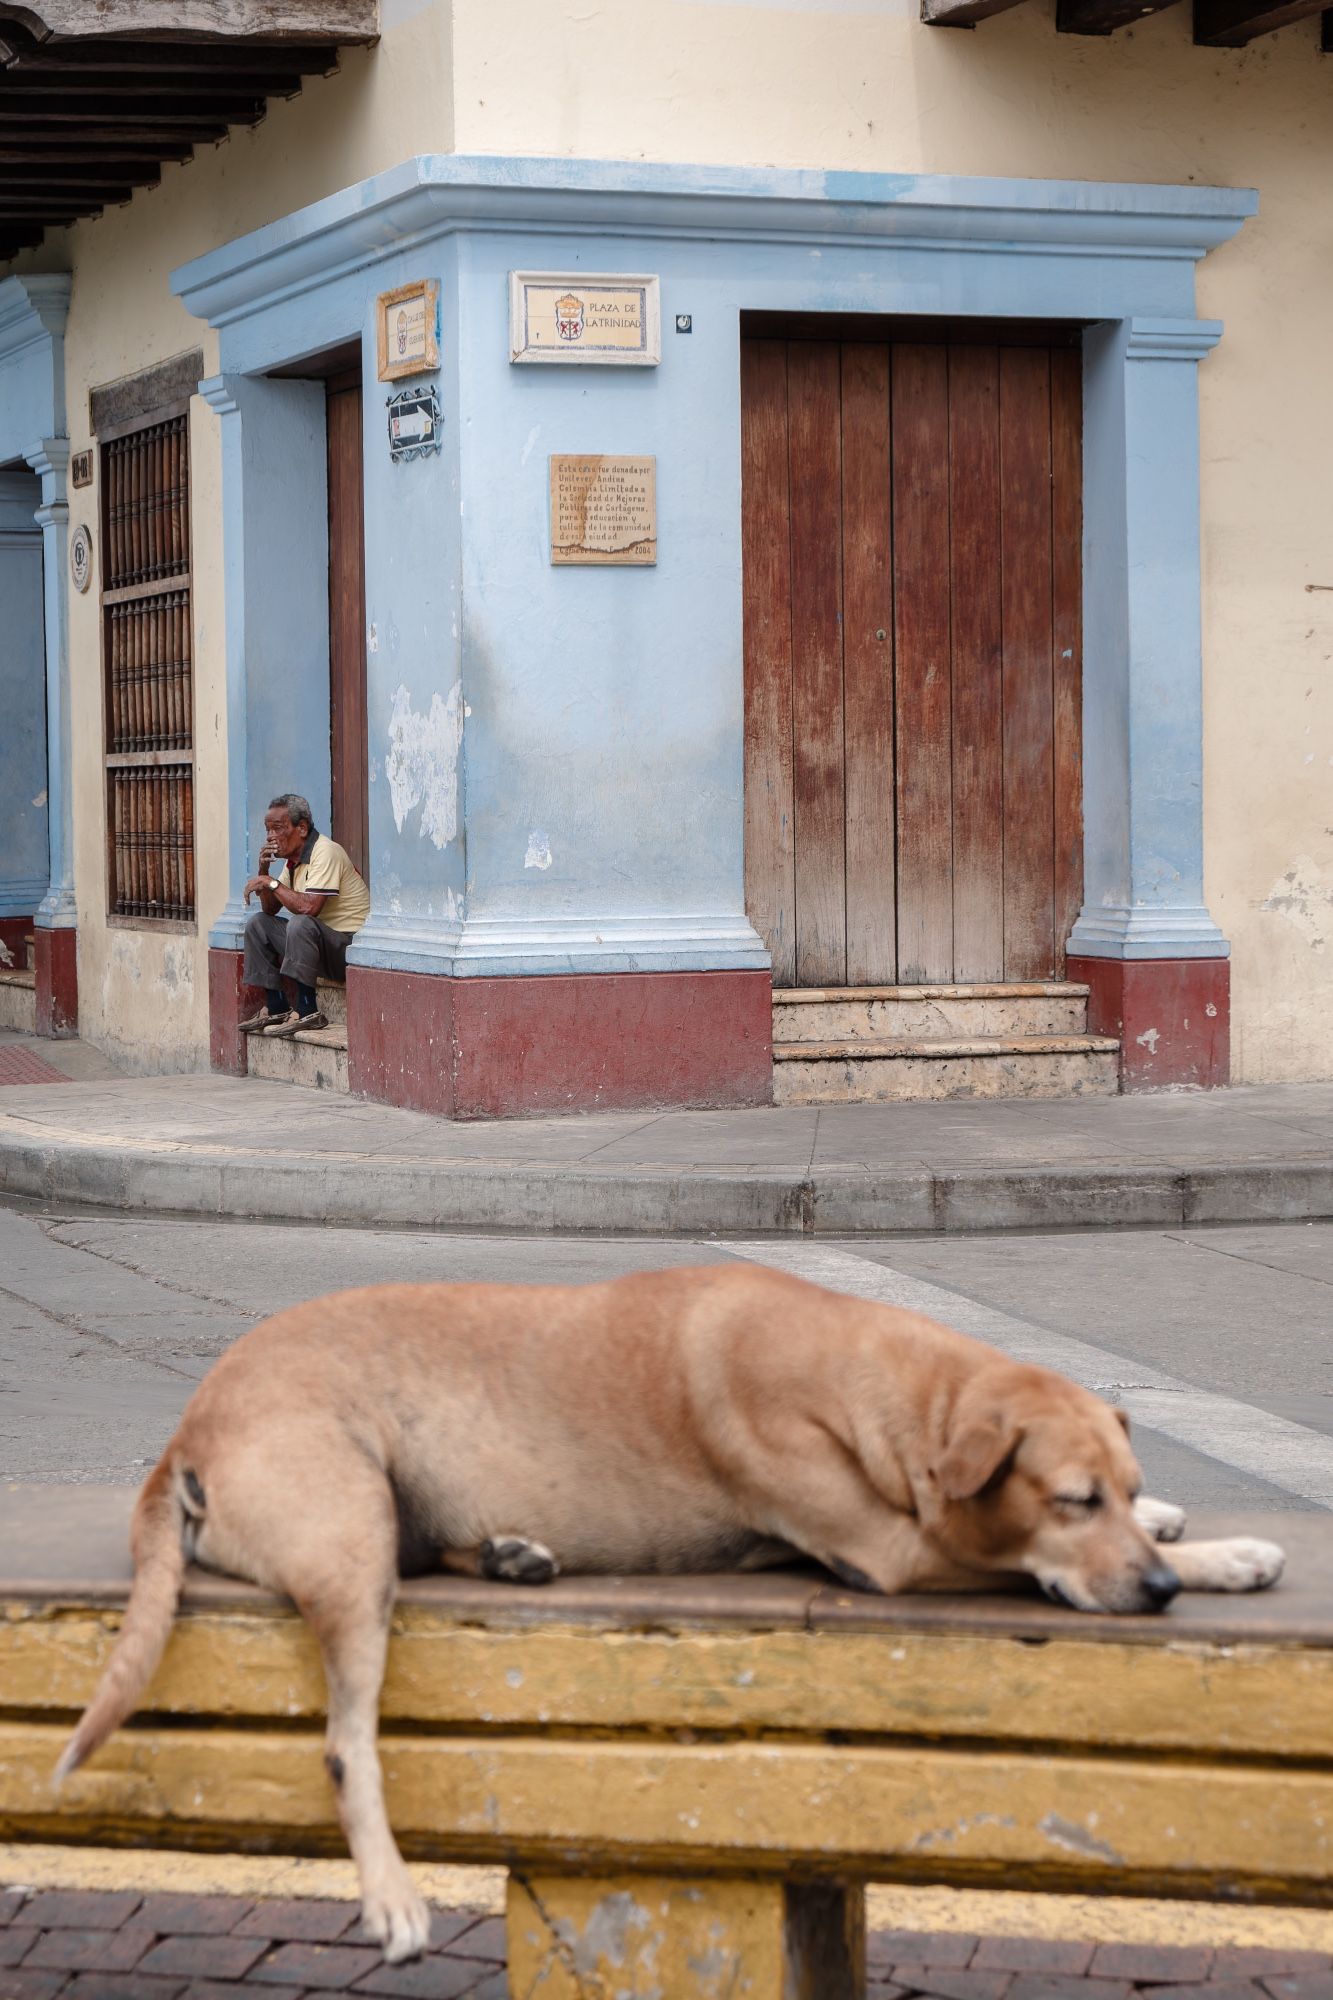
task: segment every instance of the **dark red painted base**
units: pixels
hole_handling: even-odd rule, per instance
[[[347,985],[350,1088],[358,1095],[462,1120],[601,1110],[682,1107],[724,1108],[767,1104],[772,1094],[771,981],[767,972],[724,972],[564,975],[461,979],[350,966]]]
[[[236,950],[210,948],[208,956],[210,1045],[210,1061],[212,1069],[238,1076],[248,1074],[246,1038],[238,1032],[238,1024],[264,1004],[264,990],[246,985],[243,976],[243,954]]]
[[[1117,1036],[1121,1042],[1122,1088],[1127,1094],[1175,1087],[1216,1088],[1229,1083],[1229,959],[1118,960],[1071,956],[1067,963],[1067,979],[1090,986],[1088,1025],[1090,1032]]]
[[[77,933],[74,928],[48,929],[34,929],[33,963],[35,970],[36,1034],[51,1038],[72,1037],[78,1034]]]
[[[30,916],[0,918],[0,943],[4,948],[0,953],[0,965],[6,968],[27,969],[31,963],[27,939],[34,934],[34,918]]]

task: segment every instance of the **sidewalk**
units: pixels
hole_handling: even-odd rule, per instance
[[[1169,1227],[1208,1221],[1308,1220],[1333,1216],[1333,1083],[1261,1086],[1210,1093],[1044,1102],[991,1100],[712,1112],[619,1113],[466,1124],[277,1083],[210,1075],[128,1078],[83,1045],[0,1035],[0,1054],[26,1051],[46,1067],[45,1079],[0,1088],[0,1193],[129,1209],[387,1226],[637,1235],[820,1234],[1126,1226]]]
[[[397,2000],[520,2000],[506,1982],[502,1871],[417,1865],[413,1870],[434,1911],[431,1949],[420,1961],[387,1967],[360,1932],[352,1869],[344,1862],[0,1846],[0,2000],[306,2000],[371,1995]],[[1248,1906],[871,1885],[867,1893],[867,2000],[1128,2000],[1143,1993],[1164,2000],[1333,2000],[1333,1917],[1326,1912]]]

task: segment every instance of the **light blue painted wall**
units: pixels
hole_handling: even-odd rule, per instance
[[[766,964],[743,910],[738,330],[742,309],[1044,317],[1091,322],[1086,380],[1088,901],[1080,948],[1106,954],[1225,950],[1201,899],[1196,361],[1217,335],[1193,320],[1194,262],[1254,209],[1247,192],[446,158],[415,161],[196,261],[172,279],[192,309],[218,325],[229,380],[317,351],[356,323],[366,343],[366,547],[374,916],[353,950],[362,962],[468,973]],[[507,273],[522,269],[657,271],[662,280],[663,358],[658,369],[513,367],[507,359]],[[547,558],[547,457],[568,450],[657,454],[659,558],[656,570],[552,569]],[[443,280],[445,451],[411,466],[390,466],[371,333],[374,292],[418,276]],[[457,682],[464,711],[455,834],[449,828]],[[228,554],[228,599],[253,588]],[[673,333],[680,311],[693,314],[692,335]]]
[[[200,386],[223,424],[223,546],[228,578],[225,611],[228,754],[227,826],[219,831],[227,846],[232,894],[209,934],[213,944],[238,944],[246,915],[239,889],[254,870],[268,801],[282,791],[305,793],[320,825],[327,828],[330,806],[327,499],[323,384],[317,382],[221,377]]]
[[[0,799],[3,803],[3,839],[0,843],[0,917],[32,916],[49,885],[44,622],[41,532],[34,518],[40,499],[40,482],[27,468],[0,472],[0,632],[5,636],[0,651]]]
[[[75,924],[67,623],[67,526],[66,477],[69,454],[65,414],[64,335],[71,281],[68,273],[0,279],[0,462],[21,460],[25,469],[6,472],[3,520],[39,535],[36,553],[25,546],[0,605],[0,628],[9,640],[8,602],[22,634],[21,650],[6,645],[7,664],[0,672],[0,690],[9,681],[21,717],[7,750],[8,727],[0,736],[0,842],[8,852],[0,865],[0,893],[23,904],[9,914],[34,913],[39,927],[61,928]],[[43,741],[40,783],[25,790],[38,768],[36,745]],[[32,605],[33,577],[42,596],[39,608]],[[8,856],[23,854],[22,874]],[[41,729],[35,719],[39,708],[45,711]]]

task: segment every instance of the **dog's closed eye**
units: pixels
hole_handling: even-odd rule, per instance
[[[1081,1494],[1058,1494],[1053,1497],[1053,1504],[1057,1506],[1085,1512],[1098,1510],[1104,1503],[1104,1495],[1095,1489],[1090,1492]]]

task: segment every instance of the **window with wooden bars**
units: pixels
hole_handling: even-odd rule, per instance
[[[195,917],[193,711],[188,406],[181,405],[101,437],[102,598],[109,911],[112,918],[139,924],[192,925]]]

